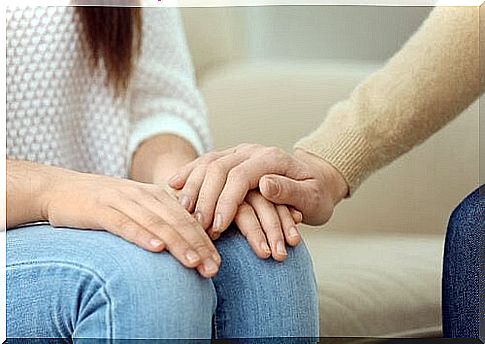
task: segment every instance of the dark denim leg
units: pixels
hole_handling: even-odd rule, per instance
[[[483,254],[484,249],[481,241],[485,231],[484,221],[485,207],[485,186],[482,186],[464,199],[451,215],[448,226],[445,245],[442,287],[443,327],[444,336],[452,338],[479,338],[480,319],[484,321],[484,314],[480,312],[480,284],[482,287],[482,298],[483,296],[484,276],[479,277],[480,265],[484,267],[484,261],[479,259]]]

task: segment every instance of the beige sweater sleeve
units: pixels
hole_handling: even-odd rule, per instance
[[[297,142],[295,148],[303,149],[326,160],[339,170],[349,185],[351,194],[373,172],[389,163],[429,137],[469,106],[480,93],[479,32],[479,7],[437,7],[421,27],[397,54],[391,58],[383,68],[369,77],[355,89],[349,99],[337,104],[332,108],[323,124],[313,133]]]

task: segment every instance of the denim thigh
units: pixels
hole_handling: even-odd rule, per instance
[[[211,280],[200,277],[195,270],[185,268],[168,253],[150,253],[107,232],[71,229],[55,229],[46,225],[38,225],[9,230],[7,234],[7,337],[94,338],[210,338],[212,331],[212,319],[216,304],[216,294]]]

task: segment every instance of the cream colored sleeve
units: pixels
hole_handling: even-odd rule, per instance
[[[479,7],[437,7],[429,17],[398,53],[389,60],[385,67],[369,77],[354,90],[349,99],[337,104],[332,108],[323,124],[313,133],[297,142],[295,148],[303,149],[328,161],[340,171],[348,183],[352,194],[370,174],[389,163],[429,137],[469,106],[480,93],[479,34]]]

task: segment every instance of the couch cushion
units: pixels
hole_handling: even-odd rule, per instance
[[[304,234],[307,246],[313,258],[319,292],[321,336],[415,337],[439,336],[441,332],[441,269],[443,236],[431,234],[389,233],[340,233],[332,231],[322,231],[306,230]]]

